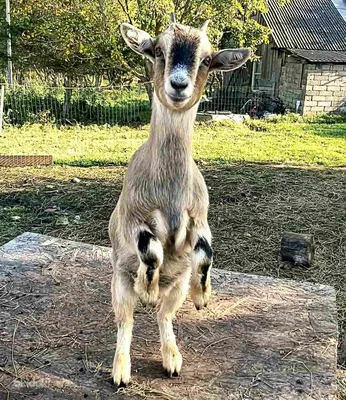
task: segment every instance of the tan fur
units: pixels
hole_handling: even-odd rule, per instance
[[[198,309],[206,305],[211,294],[210,271],[202,269],[211,265],[211,234],[207,220],[209,201],[207,189],[203,178],[192,158],[192,134],[199,101],[210,69],[203,59],[212,57],[213,51],[205,31],[206,25],[199,29],[184,26],[172,22],[169,28],[155,39],[128,24],[123,24],[121,30],[127,44],[136,52],[142,54],[154,62],[154,92],[149,139],[137,151],[132,158],[125,177],[123,189],[109,223],[109,233],[112,244],[112,259],[114,273],[112,283],[112,300],[118,327],[117,346],[113,367],[113,379],[116,384],[127,384],[130,379],[130,347],[133,323],[133,311],[137,299],[148,305],[160,304],[158,323],[160,331],[163,366],[170,376],[181,373],[182,358],[177,346],[172,324],[172,319],[186,297],[191,277],[191,297]],[[188,85],[182,101],[177,101],[170,91],[178,90],[172,85],[172,75],[182,79],[178,74],[188,74]],[[192,49],[184,67],[177,61],[175,67],[170,56],[173,45]],[[144,231],[146,242],[140,246],[139,241]],[[180,53],[176,51],[176,57],[180,58]]]
[[[208,68],[199,68],[197,63],[191,74],[191,79],[195,81],[193,94],[189,100],[182,105],[180,104],[172,104],[167,97],[164,90],[164,82],[167,78],[170,71],[170,66],[169,61],[163,66],[161,60],[156,60],[154,68],[154,83],[156,95],[162,104],[169,108],[182,112],[188,110],[193,106],[198,103],[203,92],[208,73]],[[198,40],[199,44],[196,56],[198,60],[212,54],[213,50],[211,45],[204,30],[197,29],[177,24],[172,24],[169,28],[158,37],[155,44],[161,48],[165,54],[169,54],[173,41],[173,37],[189,38],[189,40],[196,41]]]

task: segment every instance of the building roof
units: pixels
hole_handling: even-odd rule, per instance
[[[263,15],[264,21],[272,30],[272,36],[275,43],[278,48],[287,49],[313,50],[332,51],[346,51],[346,22],[339,13],[331,0],[289,0],[282,8],[278,4],[278,0],[268,0],[269,11]]]
[[[304,59],[310,62],[319,63],[341,63],[346,64],[346,51],[332,51],[316,50],[294,49],[288,49],[288,51],[294,55]]]
[[[338,11],[344,19],[345,21],[346,19],[346,0],[332,0],[334,4]]]

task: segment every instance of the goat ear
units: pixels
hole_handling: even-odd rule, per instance
[[[127,23],[123,23],[120,27],[121,33],[127,45],[134,51],[139,54],[148,58],[152,61],[154,61],[154,42],[152,38],[149,34],[144,31],[137,28]]]
[[[213,54],[211,63],[210,67],[210,71],[217,71],[215,70],[224,71],[229,71],[234,70],[238,68],[244,64],[250,57],[251,53],[249,49],[243,48],[238,49],[227,49],[218,51]]]

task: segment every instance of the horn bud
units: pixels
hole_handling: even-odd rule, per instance
[[[202,31],[206,31],[209,23],[210,21],[211,20],[206,20],[203,24],[201,28]]]

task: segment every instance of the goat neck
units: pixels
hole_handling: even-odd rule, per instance
[[[179,112],[170,110],[158,100],[154,94],[153,103],[153,107],[150,127],[149,146],[152,152],[152,158],[157,160],[161,159],[166,165],[172,162],[192,161],[192,141],[193,127],[197,112],[198,104],[188,110]]]

